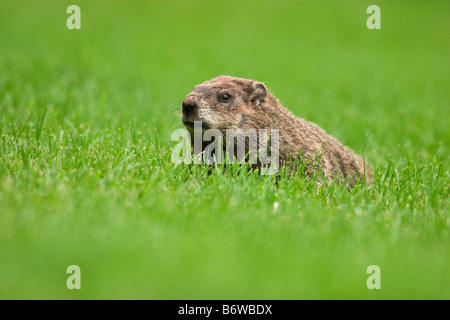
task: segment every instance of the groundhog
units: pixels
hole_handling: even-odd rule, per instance
[[[193,131],[193,125],[195,121],[201,121],[202,129],[217,129],[225,134],[225,129],[259,130],[257,129],[278,130],[279,142],[279,160],[281,165],[296,170],[301,166],[306,176],[329,183],[333,181],[348,183],[352,188],[356,181],[368,184],[372,184],[372,174],[370,168],[364,160],[324,131],[318,125],[297,117],[285,108],[281,104],[266,87],[263,83],[252,80],[227,76],[219,76],[194,87],[193,91],[186,96],[182,103],[182,109],[181,120],[188,130]]]

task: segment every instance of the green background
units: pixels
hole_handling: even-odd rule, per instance
[[[6,1],[0,3],[0,299],[446,299],[450,298],[449,201],[450,1]],[[172,130],[183,127],[179,119],[181,101],[195,85],[221,74],[261,80],[283,104],[298,116],[314,122],[367,159],[374,169],[375,183],[371,189],[358,184],[351,192],[340,186],[318,186],[302,178],[263,177],[239,168],[214,169],[193,165],[175,166],[170,160]],[[81,291],[66,288],[66,267],[75,264],[81,267]],[[66,8],[73,3],[81,7],[81,30],[68,30]],[[381,9],[381,30],[368,30],[366,7],[376,3]],[[368,290],[366,268],[371,265],[381,266],[381,290]]]

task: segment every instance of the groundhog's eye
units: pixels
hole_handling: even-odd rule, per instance
[[[219,100],[224,101],[228,101],[231,97],[229,94],[225,93],[224,93],[219,96]]]

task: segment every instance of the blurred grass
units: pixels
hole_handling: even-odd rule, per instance
[[[381,8],[382,30],[367,30],[366,25],[368,1],[76,1],[81,8],[82,30],[67,30],[66,25],[68,1],[0,1],[0,17],[0,222],[0,298],[123,298],[182,299],[416,298],[450,299],[449,262],[449,114],[450,82],[448,1],[376,1]],[[317,188],[306,181],[282,178],[277,185],[273,178],[215,170],[210,176],[204,168],[192,166],[176,167],[170,162],[171,131],[181,127],[178,116],[180,102],[193,86],[222,73],[264,81],[282,103],[297,115],[315,122],[363,156],[374,166],[376,180],[372,191],[359,186],[350,193],[336,186]],[[82,272],[82,291],[71,291],[66,288],[66,267],[78,263]],[[367,290],[365,269],[373,263],[381,266],[381,291]],[[275,200],[281,205],[276,213],[272,210]]]

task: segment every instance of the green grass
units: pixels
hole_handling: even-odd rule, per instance
[[[368,1],[188,1],[77,1],[82,13],[82,30],[67,30],[66,25],[68,1],[0,1],[0,299],[93,299],[116,298],[165,299],[450,299],[449,185],[450,123],[449,1],[376,1],[381,8],[382,30],[367,30],[366,25]],[[371,189],[358,184],[351,192],[337,185],[318,186],[303,179],[263,176],[235,167],[211,170],[201,165],[174,165],[169,158],[176,143],[169,140],[173,130],[182,127],[178,117],[181,99],[196,85],[221,73],[260,80],[295,114],[316,123],[371,162],[376,180]],[[81,290],[66,289],[66,268],[73,263],[81,267]],[[381,290],[368,290],[366,285],[368,265],[381,267]]]

